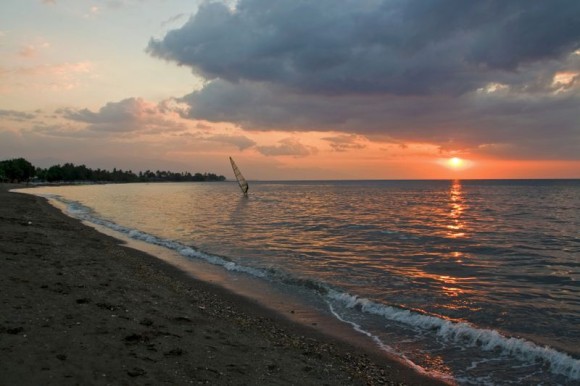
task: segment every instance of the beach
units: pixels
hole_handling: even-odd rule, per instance
[[[0,385],[124,384],[311,385],[439,384],[436,380],[424,377],[385,356],[369,352],[288,320],[248,299],[211,284],[197,280],[151,255],[123,246],[121,242],[65,215],[41,197],[7,192],[21,186],[2,184],[0,192]]]

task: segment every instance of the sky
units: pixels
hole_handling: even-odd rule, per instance
[[[0,159],[24,157],[37,166],[46,167],[67,162],[105,169],[211,172],[233,178],[228,157],[232,156],[248,180],[358,179],[555,178],[580,178],[580,1],[574,0],[237,0],[1,0],[0,5]]]

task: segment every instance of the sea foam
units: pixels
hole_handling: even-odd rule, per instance
[[[524,362],[542,361],[549,366],[551,372],[565,376],[571,380],[580,380],[580,361],[566,354],[549,347],[543,347],[521,338],[507,337],[495,330],[477,328],[465,322],[455,322],[409,310],[377,303],[370,300],[346,293],[331,290],[327,295],[328,298],[342,304],[348,308],[353,308],[365,313],[381,316],[386,319],[404,324],[418,329],[435,331],[437,336],[447,341],[452,341],[467,347],[480,347],[483,351],[500,350],[503,355],[510,355]]]

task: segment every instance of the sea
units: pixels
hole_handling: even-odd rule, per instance
[[[153,183],[39,187],[26,191],[47,197],[69,215],[124,238],[168,252],[176,264],[202,277],[204,269],[210,278],[299,320],[305,323],[348,336],[358,336],[359,342],[399,360],[418,371],[460,385],[580,385],[580,180],[450,180],[374,181],[250,181],[249,195],[244,196],[235,182]]]

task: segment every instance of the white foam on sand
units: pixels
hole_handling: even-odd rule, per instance
[[[467,347],[478,347],[485,351],[500,350],[500,354],[512,356],[526,363],[541,361],[548,365],[552,373],[562,375],[572,380],[580,380],[580,360],[575,359],[569,355],[558,351],[552,348],[539,346],[534,343],[521,338],[507,337],[495,330],[478,328],[468,323],[462,322],[454,322],[437,317],[391,306],[380,304],[351,294],[330,290],[327,296],[331,299],[340,303],[349,308],[355,308],[365,313],[381,316],[389,320],[425,330],[436,331],[437,336],[445,340],[455,342]]]

